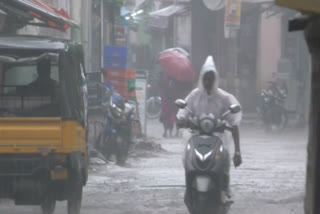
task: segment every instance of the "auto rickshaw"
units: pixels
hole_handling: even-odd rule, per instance
[[[56,202],[67,200],[68,214],[79,214],[81,205],[83,187],[86,183],[88,178],[88,167],[86,121],[86,95],[84,63],[82,46],[74,42],[70,41],[30,36],[0,36],[0,198],[8,198],[14,200],[16,205],[41,205],[43,214],[53,214]]]

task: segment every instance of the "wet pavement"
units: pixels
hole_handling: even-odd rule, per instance
[[[182,166],[182,155],[186,139],[164,139],[160,137],[162,130],[158,124],[154,124],[149,127],[149,133],[154,136],[155,142],[161,144],[166,151],[157,152],[143,151],[135,152],[128,161],[128,166],[124,167],[96,163],[91,167],[89,181],[84,193],[82,214],[154,214],[158,213],[167,214],[188,214],[183,202],[184,188],[184,172]],[[229,213],[234,214],[303,214],[303,208],[306,156],[306,131],[290,130],[282,134],[266,135],[258,127],[244,127],[241,134],[242,150],[244,164],[238,169],[232,169],[232,178],[231,185],[235,203]],[[40,214],[40,209],[36,207],[15,207],[12,202],[0,201],[0,214]],[[66,214],[66,203],[59,203],[55,214]]]

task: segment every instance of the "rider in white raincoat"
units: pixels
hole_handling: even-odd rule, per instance
[[[212,56],[208,56],[202,68],[200,77],[199,82],[198,88],[194,89],[187,97],[185,101],[186,101],[188,109],[192,111],[193,115],[200,115],[204,113],[211,113],[218,117],[219,117],[228,110],[231,105],[235,104],[240,105],[237,99],[231,94],[219,88],[218,89],[219,79],[219,75],[217,70]],[[232,142],[231,135],[233,139],[235,147],[234,164],[236,168],[241,165],[242,161],[240,149],[239,130],[238,126],[239,126],[242,116],[242,112],[240,112],[236,114],[230,114],[225,118],[228,125],[233,127],[233,133],[230,135],[227,130],[226,132],[220,136],[226,148],[230,148],[229,147],[230,142]],[[186,109],[180,109],[177,115],[178,122],[183,124],[186,120],[192,114]],[[228,191],[229,177],[229,163],[227,168],[226,166],[226,184],[225,188],[226,192]],[[228,163],[230,162],[228,159]]]

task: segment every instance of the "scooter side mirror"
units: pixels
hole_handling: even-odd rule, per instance
[[[238,105],[234,104],[236,105],[231,105],[230,108],[229,108],[232,114],[236,114],[240,112],[241,110],[241,109],[240,105]]]
[[[176,106],[181,109],[182,109],[186,108],[187,104],[183,99],[179,99],[175,101]]]

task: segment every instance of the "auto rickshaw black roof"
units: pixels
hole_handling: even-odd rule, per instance
[[[14,35],[12,36],[0,36],[0,49],[9,49],[38,50],[42,50],[55,51],[64,50],[73,46],[77,46],[80,45],[73,41],[61,39],[57,39],[48,37],[34,36],[26,36]]]
[[[83,81],[81,75],[82,69],[85,75],[84,66],[84,59],[82,46],[76,42],[68,40],[36,36],[0,36],[0,55],[12,57],[18,60],[21,57],[38,57],[46,53],[59,53],[59,67],[61,72],[59,72],[61,88],[61,118],[64,120],[75,120],[85,125],[83,99],[82,95],[77,88],[82,87]]]

